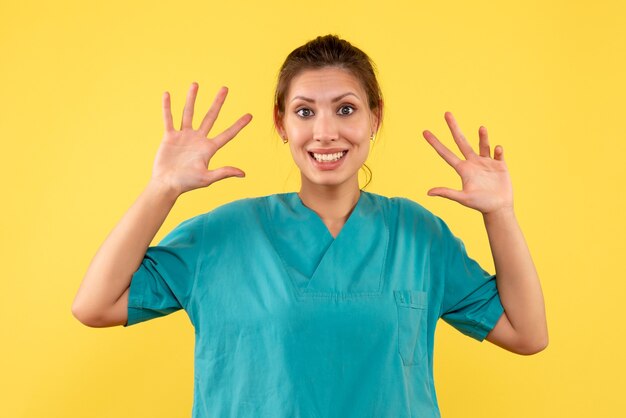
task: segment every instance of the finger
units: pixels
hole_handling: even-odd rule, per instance
[[[503,147],[499,145],[498,144],[495,148],[494,153],[494,159],[501,161],[504,161],[503,151]]]
[[[248,113],[239,118],[233,125],[211,140],[220,148],[237,135],[238,132],[249,123],[252,119],[252,115]]]
[[[206,180],[209,185],[223,179],[230,177],[238,177],[242,178],[245,177],[245,173],[241,170],[235,167],[227,166],[212,170],[207,171]]]
[[[194,107],[196,97],[198,88],[199,88],[198,83],[193,82],[188,92],[185,106],[183,111],[183,115],[181,125],[181,130],[186,128],[189,129],[193,129],[192,126]]]
[[[486,157],[490,157],[491,156],[490,151],[490,147],[489,143],[487,130],[486,127],[482,126],[479,129],[479,150],[480,156]]]
[[[165,91],[162,98],[163,114],[165,129],[167,131],[174,131],[173,122],[171,111],[171,101],[169,93]]]
[[[437,187],[429,190],[427,194],[430,196],[437,196],[442,197],[461,203],[464,199],[464,195],[462,191],[455,190],[441,187]]]
[[[454,168],[461,160],[451,151],[444,145],[430,132],[430,131],[426,130],[422,132],[424,137],[427,141],[446,162]]]
[[[215,121],[220,111],[223,104],[228,93],[228,88],[223,85],[218,92],[209,110],[203,119],[198,131],[206,137],[212,128]]]
[[[454,139],[459,149],[466,159],[475,154],[473,150],[467,141],[465,137],[461,131],[456,121],[451,112],[446,112],[444,117],[452,133]]]

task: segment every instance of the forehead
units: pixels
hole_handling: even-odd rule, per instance
[[[318,69],[311,69],[303,71],[292,79],[287,97],[288,102],[295,96],[300,95],[312,98],[324,99],[334,97],[339,94],[351,91],[358,95],[361,100],[364,100],[365,93],[358,79],[350,72],[341,68],[331,67],[326,67]]]

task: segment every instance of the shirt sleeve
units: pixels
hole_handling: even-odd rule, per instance
[[[440,317],[460,332],[482,342],[504,312],[496,285],[496,276],[488,273],[474,260],[468,256],[463,242],[453,235],[445,223],[440,220],[443,230],[443,246],[442,253],[446,254],[444,272],[444,292]]]
[[[128,301],[128,319],[124,327],[173,313],[181,309],[186,309],[194,284],[199,256],[203,241],[205,216],[200,215],[182,222],[163,238],[158,245],[149,247],[138,269],[133,275],[131,280]]]

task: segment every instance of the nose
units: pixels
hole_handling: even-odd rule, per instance
[[[325,111],[316,118],[314,126],[313,139],[316,141],[335,141],[338,139],[338,135],[339,127],[336,120],[333,117],[333,115],[328,115]]]

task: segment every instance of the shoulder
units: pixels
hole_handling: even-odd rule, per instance
[[[389,197],[367,192],[368,198],[375,202],[378,206],[383,207],[388,214],[393,223],[397,223],[398,227],[405,230],[412,230],[441,234],[447,227],[445,223],[442,219],[420,204],[408,198],[399,196]]]
[[[384,206],[389,209],[394,210],[400,210],[406,212],[411,212],[415,214],[424,215],[428,216],[433,214],[420,204],[408,198],[398,196],[390,197],[370,192],[364,192],[362,193],[371,201],[380,206]]]
[[[211,242],[223,242],[229,237],[254,234],[263,222],[260,218],[264,210],[265,197],[246,198],[237,200],[218,206],[211,210],[194,216],[181,222],[167,234],[163,241],[164,244],[175,242],[182,240],[193,242],[205,241],[204,237],[211,236]]]
[[[240,215],[257,210],[263,204],[262,201],[268,197],[264,196],[262,197],[255,197],[238,199],[219,206],[204,214],[205,216],[226,218],[235,215]]]
[[[189,221],[197,218],[199,222],[203,222],[207,227],[216,228],[239,228],[260,222],[266,211],[267,202],[281,195],[268,195],[266,196],[252,197],[235,200],[218,206],[211,210],[188,220]]]

